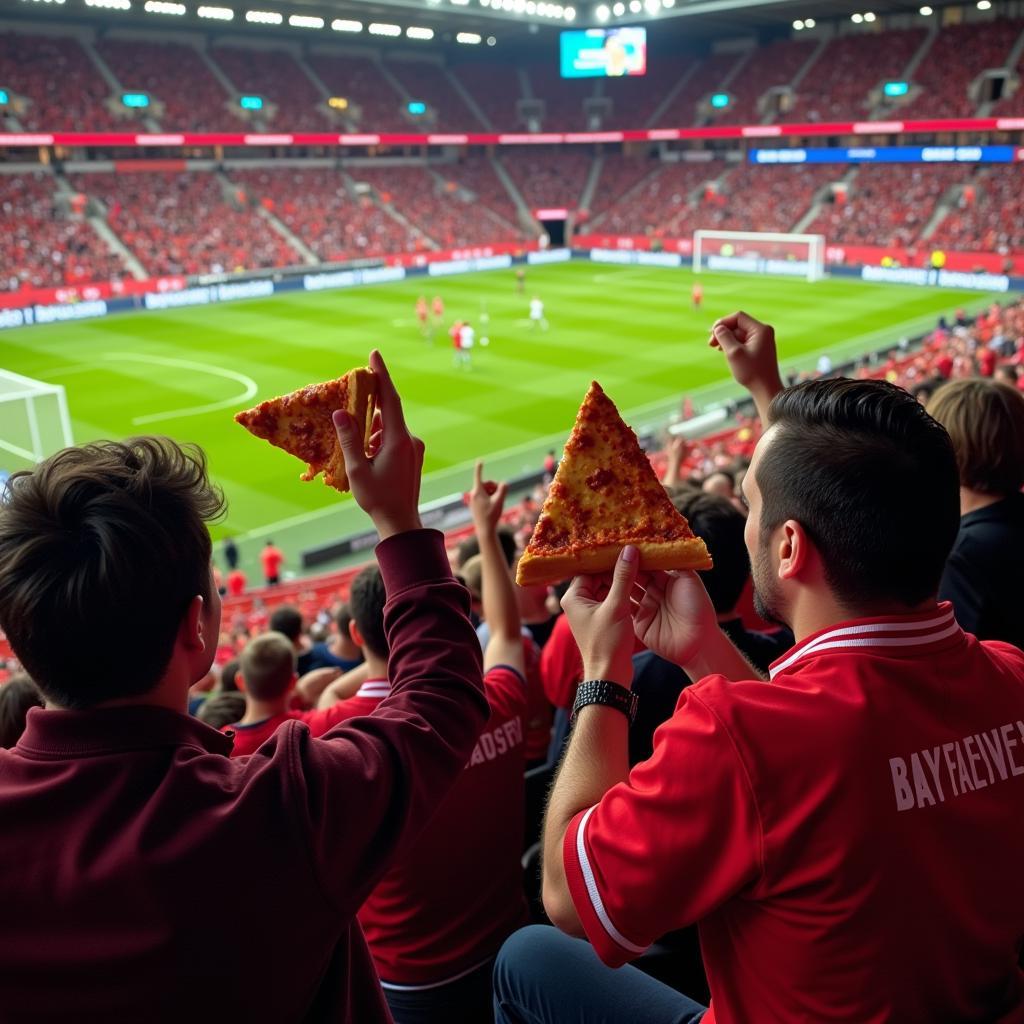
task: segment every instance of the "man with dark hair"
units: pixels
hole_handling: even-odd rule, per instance
[[[546,928],[525,929],[507,942],[495,968],[498,1021],[586,1020],[663,1022],[788,1020],[907,1021],[1024,1020],[1024,975],[1017,963],[1024,931],[1024,829],[1024,653],[1000,642],[980,642],[957,626],[951,606],[934,597],[958,524],[957,467],[949,436],[910,395],[884,382],[831,379],[806,382],[781,393],[772,329],[740,313],[716,322],[714,336],[737,380],[750,388],[767,426],[742,485],[750,510],[745,533],[762,613],[790,625],[798,643],[771,667],[770,682],[759,679],[717,626],[715,610],[695,573],[640,573],[637,549],[625,547],[612,575],[576,578],[563,602],[586,665],[569,746],[550,798],[544,836],[544,905],[558,928],[591,944]],[[653,757],[630,770],[626,757],[634,635],[699,681],[684,690],[675,713],[657,732]],[[638,956],[659,935],[697,921],[712,996],[709,1010],[630,967],[608,970]]]
[[[292,605],[283,605],[274,609],[268,621],[268,629],[287,637],[293,646],[296,658],[296,669],[299,676],[305,675],[311,669],[311,643],[304,631],[304,619],[299,609]]]
[[[28,711],[34,707],[42,707],[44,703],[42,695],[30,676],[25,673],[17,673],[0,686],[0,748],[14,747],[24,731]]]
[[[352,639],[350,633],[350,625],[352,618],[348,603],[342,603],[334,615],[335,633],[329,640],[313,644],[302,666],[302,674],[321,668],[335,668],[344,673],[353,669],[363,660],[359,647]]]
[[[492,715],[462,774],[433,819],[413,844],[402,853],[358,912],[396,1024],[484,1024],[490,1017],[492,998],[491,975],[494,958],[504,939],[527,920],[520,859],[524,813],[525,721],[528,707],[522,638],[513,582],[496,534],[507,487],[482,480],[482,467],[478,462],[470,501],[482,564],[482,603],[493,633],[484,655],[485,689]],[[363,648],[369,674],[356,696],[337,705],[353,717],[370,715],[390,691],[388,640],[382,629],[385,595],[378,569],[370,566],[354,580],[350,597],[354,636]]]
[[[960,528],[939,589],[940,597],[952,601],[960,626],[982,639],[1000,639],[1024,649],[1024,494],[1024,396],[1015,388],[998,382],[974,378],[948,382],[936,393],[928,410],[949,431],[956,452],[960,481]]]
[[[0,1016],[12,1020],[126,1021],[241,1020],[271,1024],[294,1020],[382,1024],[390,1018],[355,913],[401,849],[421,831],[466,765],[487,718],[479,646],[468,618],[466,593],[452,578],[439,532],[422,530],[417,511],[424,445],[408,432],[397,393],[379,353],[371,353],[382,419],[367,448],[353,416],[340,410],[333,415],[353,495],[383,538],[376,550],[388,593],[385,617],[393,688],[372,716],[343,723],[316,740],[302,722],[286,722],[252,757],[228,760],[232,740],[186,715],[189,687],[208,673],[218,644],[220,602],[211,586],[209,520],[224,504],[210,485],[201,453],[155,437],[67,449],[14,478],[0,513],[0,626],[47,698],[47,708],[30,710],[25,734],[12,750],[0,752]],[[239,893],[259,893],[218,914],[196,896],[196,880],[214,864],[231,864]],[[272,984],[259,973],[272,964]]]

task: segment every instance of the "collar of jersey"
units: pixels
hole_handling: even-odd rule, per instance
[[[829,627],[803,640],[770,665],[769,674],[771,679],[813,657],[828,652],[844,651],[877,654],[884,652],[887,656],[916,655],[935,645],[945,646],[964,636],[955,619],[952,604],[948,602],[940,602],[936,609],[927,613],[917,613],[855,620]]]
[[[368,679],[362,684],[355,695],[356,697],[383,698],[388,696],[391,691],[391,686],[388,679]]]

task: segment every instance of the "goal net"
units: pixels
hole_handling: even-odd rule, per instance
[[[825,236],[813,234],[766,233],[706,230],[701,229],[693,233],[693,271],[720,270],[804,277],[813,282],[824,277]]]
[[[0,482],[11,470],[22,469],[36,463],[59,449],[74,444],[65,390],[62,386],[46,383],[0,368]]]

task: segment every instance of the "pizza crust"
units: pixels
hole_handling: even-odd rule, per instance
[[[612,570],[623,547],[628,543],[640,550],[640,571],[666,570],[707,569],[712,568],[712,560],[702,539],[695,537],[673,541],[628,541],[621,543],[600,545],[564,554],[547,554],[526,552],[518,563],[516,581],[520,586],[551,585],[577,575],[600,573]]]

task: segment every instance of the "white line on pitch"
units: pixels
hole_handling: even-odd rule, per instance
[[[133,418],[133,425],[141,425],[170,419],[183,418],[224,409],[249,400],[257,394],[258,386],[254,380],[246,375],[214,365],[187,360],[131,353],[107,352],[103,358],[113,361],[131,361],[146,364],[191,370],[197,372],[204,373],[234,381],[243,385],[244,392],[221,401],[164,412],[150,414]]]

